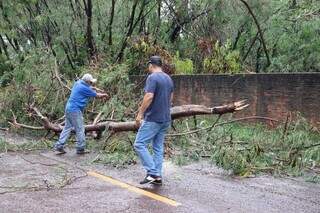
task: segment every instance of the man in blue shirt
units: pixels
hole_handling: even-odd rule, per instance
[[[82,113],[88,102],[91,97],[103,98],[107,98],[109,96],[92,86],[98,81],[93,78],[91,74],[85,74],[81,79],[75,82],[71,91],[71,94],[66,105],[65,112],[65,125],[60,135],[59,139],[55,144],[54,148],[57,154],[62,154],[66,153],[64,149],[66,142],[69,137],[72,130],[74,130],[76,134],[77,144],[77,149],[76,154],[84,154],[86,145],[85,140],[85,131],[83,121],[83,117]]]
[[[168,75],[162,71],[162,62],[160,56],[152,56],[148,64],[148,69],[151,74],[147,77],[145,88],[145,94],[136,119],[136,122],[140,127],[135,140],[134,147],[142,162],[147,174],[144,180],[139,183],[142,184],[151,183],[162,185],[162,167],[164,151],[164,143],[165,135],[171,123],[171,118],[170,109],[172,101],[173,91],[173,82],[169,75]],[[147,145],[152,141],[153,152],[153,156],[149,153]]]

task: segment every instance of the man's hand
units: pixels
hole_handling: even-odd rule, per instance
[[[106,93],[97,93],[97,98],[101,99],[105,99],[106,100],[110,99],[110,96]]]
[[[143,120],[143,115],[139,113],[138,114],[135,121],[136,121],[136,126],[139,127],[140,127],[141,124]]]
[[[97,92],[101,93],[105,93],[104,90],[100,89],[96,87],[92,86],[91,88],[93,89]]]
[[[150,105],[153,99],[154,95],[153,93],[146,93],[144,96],[141,106],[139,107],[139,111],[137,116],[136,119],[136,123],[137,127],[141,127],[140,126],[142,122],[144,113],[146,110]]]

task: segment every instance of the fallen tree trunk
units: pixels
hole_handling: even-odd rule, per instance
[[[171,115],[172,119],[177,119],[197,115],[205,115],[216,114],[220,115],[228,113],[233,113],[241,110],[249,106],[243,101],[239,101],[233,103],[221,106],[211,108],[201,105],[185,105],[173,107],[171,109]],[[137,131],[139,127],[136,125],[135,121],[119,122],[108,121],[104,122],[101,122],[85,125],[85,131],[88,132],[96,131],[97,132],[101,132],[107,130],[114,132],[131,131]],[[45,116],[34,106],[30,106],[29,109],[30,112],[41,121],[44,130],[49,130],[58,133],[62,131],[63,127],[62,125],[53,123]],[[16,119],[11,122],[12,126],[26,128],[35,129],[30,126],[22,124],[17,123]]]

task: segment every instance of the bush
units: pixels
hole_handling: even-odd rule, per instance
[[[174,65],[175,69],[175,73],[178,74],[194,74],[193,65],[193,64],[192,60],[188,59],[180,59],[179,52],[177,51],[175,56],[173,60]]]
[[[237,51],[231,50],[231,42],[229,41],[225,44],[221,46],[219,42],[215,42],[211,55],[206,57],[203,62],[204,72],[209,73],[217,73],[215,74],[224,73],[229,73],[233,74],[241,72],[240,54],[239,51]]]

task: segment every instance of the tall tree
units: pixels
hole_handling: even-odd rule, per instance
[[[87,50],[89,54],[90,59],[91,59],[95,56],[96,52],[95,42],[94,41],[92,29],[92,10],[93,6],[92,4],[92,0],[83,0],[84,5],[85,7],[86,21],[86,37],[85,35],[88,50]]]

